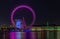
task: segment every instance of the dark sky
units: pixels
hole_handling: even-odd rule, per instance
[[[50,1],[46,0],[16,0],[18,1],[14,0],[0,0],[0,24],[6,23],[7,24],[11,23],[10,18],[11,13],[14,8],[15,7],[19,5],[23,5],[21,4],[26,5],[28,5],[32,7],[35,12],[36,16],[36,20],[34,25],[46,25],[47,21],[49,24],[55,24],[60,25],[60,5],[59,1],[51,0]],[[30,17],[29,19],[27,18],[25,18],[28,19],[29,21]],[[15,15],[17,16],[19,14]],[[21,13],[20,12],[20,14],[21,14]],[[30,14],[30,16],[31,16],[31,15]],[[19,17],[20,16],[18,16],[18,17]],[[27,23],[28,23],[28,22],[27,21]]]

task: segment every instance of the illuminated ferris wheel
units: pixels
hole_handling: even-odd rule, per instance
[[[22,29],[25,28],[25,29],[30,28],[31,28],[35,21],[36,17],[34,10],[29,6],[25,5],[20,5],[16,7],[16,9],[15,7],[11,13],[11,22],[14,27],[16,27],[16,25],[14,19],[14,15],[16,12],[17,11],[21,9],[29,10],[30,11],[32,15],[30,16],[32,16],[32,20],[30,24],[28,25],[26,25],[26,22],[23,16],[21,20],[22,20]],[[27,14],[26,12],[25,14]],[[29,14],[29,13],[28,12],[28,14]],[[28,17],[28,19],[29,19],[29,18]]]

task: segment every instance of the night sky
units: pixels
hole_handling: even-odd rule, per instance
[[[0,0],[0,24],[4,24],[5,23],[5,24],[10,24],[12,22],[10,21],[10,16],[12,11],[16,6],[24,4],[23,5],[28,5],[28,6],[31,6],[35,12],[36,15],[36,20],[34,25],[46,25],[47,21],[49,24],[57,24],[57,25],[60,25],[60,4],[59,1],[51,0],[49,2],[48,0],[17,0],[17,1],[16,0]],[[17,14],[15,14],[14,18],[19,18],[20,16],[19,14],[22,14],[18,11],[18,13]],[[29,19],[32,19],[25,16],[26,21],[28,19],[27,23],[29,23]],[[32,17],[30,13],[30,16]],[[27,11],[27,10],[26,11]],[[25,12],[24,13],[25,13]],[[29,12],[28,12],[29,13]],[[29,14],[28,15],[29,15]]]

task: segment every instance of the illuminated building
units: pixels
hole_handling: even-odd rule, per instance
[[[22,23],[21,19],[16,19],[16,28],[22,29],[20,28],[22,28]],[[16,39],[22,39],[21,36],[21,32],[18,32],[17,30],[16,35]]]

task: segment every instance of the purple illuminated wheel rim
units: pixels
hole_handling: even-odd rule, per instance
[[[25,28],[31,28],[35,21],[36,17],[34,10],[30,7],[26,5],[20,5],[15,8],[14,9],[11,13],[11,21],[13,26],[15,27],[15,23],[13,18],[15,13],[15,11],[16,11],[21,8],[24,8],[30,10],[32,13],[33,19],[30,25],[27,27]]]

